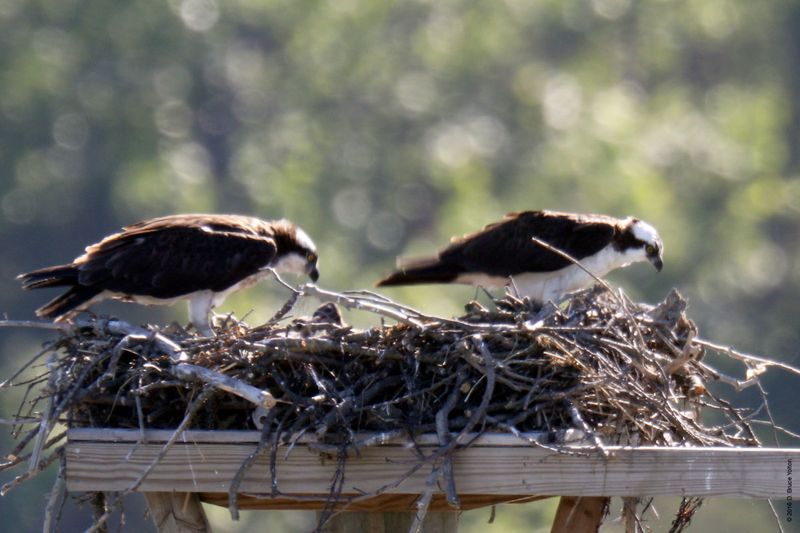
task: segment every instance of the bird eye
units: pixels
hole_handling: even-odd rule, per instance
[[[315,262],[317,258],[316,254],[310,252],[310,253],[307,254],[307,258],[306,256],[308,262],[311,263]]]
[[[648,255],[652,255],[656,253],[656,248],[652,245],[647,245],[645,248],[645,250]]]

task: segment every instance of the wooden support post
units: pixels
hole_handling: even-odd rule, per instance
[[[144,492],[148,504],[150,515],[159,533],[210,533],[211,529],[206,516],[203,510],[197,493],[163,492]]]
[[[354,532],[377,533],[407,533],[415,517],[415,512],[342,512],[332,517],[322,529],[320,533],[350,533]],[[457,533],[458,512],[428,512],[422,525],[422,533]]]
[[[597,533],[601,524],[609,498],[603,497],[561,497],[552,528],[550,533]]]

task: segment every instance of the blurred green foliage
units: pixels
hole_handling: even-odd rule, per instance
[[[800,4],[792,1],[696,0],[412,0],[397,3],[368,0],[170,0],[162,2],[116,2],[109,0],[0,0],[0,310],[15,318],[29,318],[46,295],[21,293],[13,277],[20,272],[73,259],[83,247],[125,224],[155,215],[195,211],[240,212],[270,218],[286,216],[300,223],[320,244],[323,287],[365,288],[391,268],[397,255],[426,253],[513,210],[544,208],[640,216],[658,227],[666,245],[665,270],[658,276],[642,265],[611,275],[636,298],[656,302],[674,285],[690,298],[692,315],[706,337],[798,364],[800,271]],[[471,288],[430,287],[391,290],[387,294],[432,312],[455,314],[474,292]],[[38,482],[0,500],[5,521],[36,529],[47,483]],[[268,317],[287,294],[266,284],[230,299],[224,307],[255,322]],[[782,374],[766,378],[775,418],[784,425],[799,430],[796,383]],[[5,376],[43,340],[32,332],[3,332],[0,368]],[[97,309],[141,321],[186,320],[185,310],[107,304]],[[547,526],[534,506],[502,509],[500,516],[519,516],[496,530],[528,531]],[[768,512],[761,503],[736,522],[746,529],[761,529]],[[700,513],[722,517],[734,506],[714,503]],[[3,394],[4,417],[15,409],[19,394]],[[711,518],[703,531],[729,531],[731,525]]]

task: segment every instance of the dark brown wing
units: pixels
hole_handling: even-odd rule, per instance
[[[511,213],[502,221],[488,226],[481,231],[456,240],[439,254],[440,263],[458,266],[462,272],[480,272],[494,276],[509,276],[525,272],[555,271],[570,265],[569,260],[533,242],[530,237],[535,237],[579,260],[600,250],[610,242],[615,232],[615,219],[596,215],[577,215],[544,211],[529,211],[518,213]]]
[[[82,285],[125,294],[144,295],[159,298],[171,298],[202,290],[222,291],[268,265],[276,253],[275,243],[270,237],[255,232],[222,216],[203,219],[199,216],[181,216],[156,219],[127,227],[124,231],[109,237],[87,249],[87,254],[75,261],[79,271],[78,282]]]
[[[208,228],[222,232],[249,233],[257,233],[263,230],[269,223],[254,217],[228,214],[180,214],[164,216],[145,220],[123,227],[123,233],[128,234],[146,232],[175,227],[200,228]]]

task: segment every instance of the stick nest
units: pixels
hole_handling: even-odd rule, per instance
[[[743,413],[709,391],[704,384],[721,376],[702,361],[705,345],[697,340],[697,327],[685,314],[686,301],[674,290],[657,306],[634,304],[622,293],[598,287],[580,292],[558,306],[537,307],[508,295],[486,307],[472,301],[458,320],[429,316],[372,293],[331,293],[309,285],[300,289],[270,322],[253,328],[228,316],[213,338],[202,338],[182,327],[132,326],[116,320],[92,318],[67,327],[39,354],[49,356],[46,373],[27,385],[34,392],[18,415],[21,422],[36,420],[36,427],[21,435],[20,446],[13,453],[16,463],[29,457],[36,470],[58,458],[63,434],[50,438],[56,421],[75,427],[153,428],[262,431],[262,445],[292,443],[301,435],[315,434],[321,447],[345,452],[378,443],[364,434],[400,435],[438,434],[440,446],[436,456],[423,458],[447,475],[451,454],[482,432],[510,433],[526,439],[525,433],[544,432],[546,436],[530,445],[558,446],[570,429],[600,449],[607,444],[754,446],[759,444]],[[335,303],[380,317],[380,325],[362,331],[342,323]],[[297,300],[310,295],[326,303],[310,318],[285,319]],[[449,501],[458,504],[451,483],[446,483]],[[33,440],[33,451],[25,456],[20,452]]]
[[[593,433],[605,443],[724,445],[756,444],[745,427],[726,432],[700,425],[697,420],[704,398],[706,373],[693,363],[702,357],[703,349],[691,343],[698,331],[685,314],[685,302],[675,291],[658,307],[627,304],[622,310],[616,296],[602,290],[579,293],[562,309],[550,306],[541,311],[509,296],[490,310],[473,301],[467,307],[468,314],[457,320],[431,320],[358,330],[339,323],[335,309],[328,303],[312,317],[254,328],[229,320],[215,339],[199,338],[176,326],[160,333],[179,345],[183,360],[271,393],[278,403],[268,413],[290,436],[300,432],[342,443],[358,432],[404,431],[412,435],[437,431],[436,414],[447,408],[447,431],[544,432],[558,434],[570,428]],[[108,330],[108,322],[97,320],[74,330],[57,344],[64,353],[53,370],[58,375],[52,395],[63,402],[72,427],[176,428],[202,386],[192,377],[176,373],[175,357],[150,336]],[[189,426],[194,429],[256,429],[260,424],[251,401],[221,391],[199,407]],[[139,420],[136,404],[140,403],[145,419]]]

